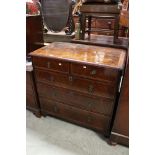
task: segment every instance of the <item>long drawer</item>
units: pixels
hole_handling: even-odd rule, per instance
[[[53,100],[48,100],[44,98],[40,98],[41,111],[47,113],[45,114],[50,114],[67,120],[72,122],[86,126],[94,129],[101,130],[104,132],[107,132],[109,128],[110,118],[106,116],[93,113],[78,109],[71,106],[66,105],[59,102],[57,102]]]
[[[106,115],[110,116],[112,113],[114,104],[114,100],[112,100],[104,98],[97,98],[89,95],[85,95],[81,93],[67,89],[62,88],[54,86],[50,86],[46,84],[40,83],[37,84],[38,92],[39,97],[44,97],[50,99],[56,100],[75,107],[89,111]]]
[[[104,97],[114,99],[115,97],[116,90],[115,86],[117,85],[113,85],[108,83],[98,82],[93,80],[89,80],[87,79],[81,78],[74,76],[72,76],[60,73],[51,72],[39,70],[35,70],[35,75],[37,83],[38,82],[43,82],[52,85],[59,86],[67,88],[78,91],[89,94],[90,95],[95,95],[100,97]]]

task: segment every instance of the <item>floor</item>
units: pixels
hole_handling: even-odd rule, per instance
[[[112,146],[108,145],[106,141],[102,136],[91,130],[72,124],[52,117],[44,117],[38,118],[30,112],[28,110],[26,113],[27,122],[26,139],[27,155],[129,155],[129,149],[126,147],[120,145]]]

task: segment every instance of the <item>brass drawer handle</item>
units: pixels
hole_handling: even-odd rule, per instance
[[[56,97],[57,95],[57,93],[53,91],[53,96]]]
[[[89,85],[88,87],[88,91],[89,93],[93,93],[94,89],[94,86],[93,85]]]
[[[96,70],[92,70],[90,73],[91,75],[95,75],[96,74]]]
[[[93,104],[94,103],[89,102],[88,104],[88,108],[91,108]]]
[[[87,117],[87,122],[91,123],[92,121],[92,117],[90,116]]]
[[[47,62],[47,68],[50,68],[51,67],[51,63],[49,62]]]
[[[55,104],[53,107],[53,111],[56,113],[58,113],[58,108]]]
[[[73,81],[73,77],[71,76],[69,76],[69,81],[72,82]]]

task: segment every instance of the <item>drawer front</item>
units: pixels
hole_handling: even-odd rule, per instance
[[[109,127],[110,118],[103,115],[101,115],[89,112],[72,107],[55,101],[49,100],[42,98],[40,98],[41,110],[42,111],[49,114],[68,120],[72,122],[73,122],[84,125],[88,127],[89,127],[100,130],[107,131]]]
[[[112,113],[113,108],[114,104],[114,102],[115,101],[104,98],[99,98],[87,96],[72,90],[55,87],[53,86],[52,88],[51,86],[39,83],[37,85],[39,97],[44,97],[50,99],[56,100],[63,103],[79,108],[89,111],[106,115],[110,116]]]
[[[95,32],[92,34],[98,35],[102,35],[113,36],[114,35],[114,31],[112,30],[110,31],[103,31]]]
[[[89,95],[93,95],[97,96],[102,97],[113,99],[115,98],[116,90],[116,85],[112,85],[105,83],[105,84],[93,81],[94,80],[88,80],[80,78],[74,77],[72,77],[72,87],[74,90],[89,94]]]
[[[114,24],[115,20],[111,19],[96,19],[96,28],[109,29],[114,29]]]
[[[45,68],[45,69],[57,71],[67,73],[69,72],[69,63],[61,60],[50,59],[46,58],[33,57],[33,65],[36,69],[36,67]]]
[[[64,87],[69,87],[69,83],[70,84],[68,75],[60,73],[50,72],[38,70],[35,70],[35,77],[37,82],[44,82],[48,84],[59,86]]]
[[[74,75],[76,75],[85,77],[98,80],[102,81],[117,82],[117,80],[119,73],[117,70],[112,69],[108,68],[107,70],[107,68],[103,68],[95,67],[87,65],[73,64],[72,62],[71,67],[71,73]]]
[[[91,95],[95,95],[97,96],[109,98],[113,99],[115,96],[115,89],[116,85],[111,85],[107,83],[103,84],[103,83],[96,82],[93,80],[88,80],[81,78],[74,77],[72,76],[68,76],[64,74],[58,74],[53,72],[49,72],[37,70],[35,70],[35,77],[37,82],[43,82],[48,84],[57,86],[62,87],[68,88],[70,89]]]

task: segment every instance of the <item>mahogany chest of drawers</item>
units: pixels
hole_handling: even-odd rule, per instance
[[[108,135],[110,131],[110,127],[114,108],[119,86],[122,71],[124,67],[125,60],[126,54],[125,50],[103,47],[92,46],[70,43],[55,42],[47,46],[41,48],[31,53],[34,70],[36,84],[40,103],[41,111],[42,115],[50,115],[55,116],[74,123],[99,131],[106,135]]]

